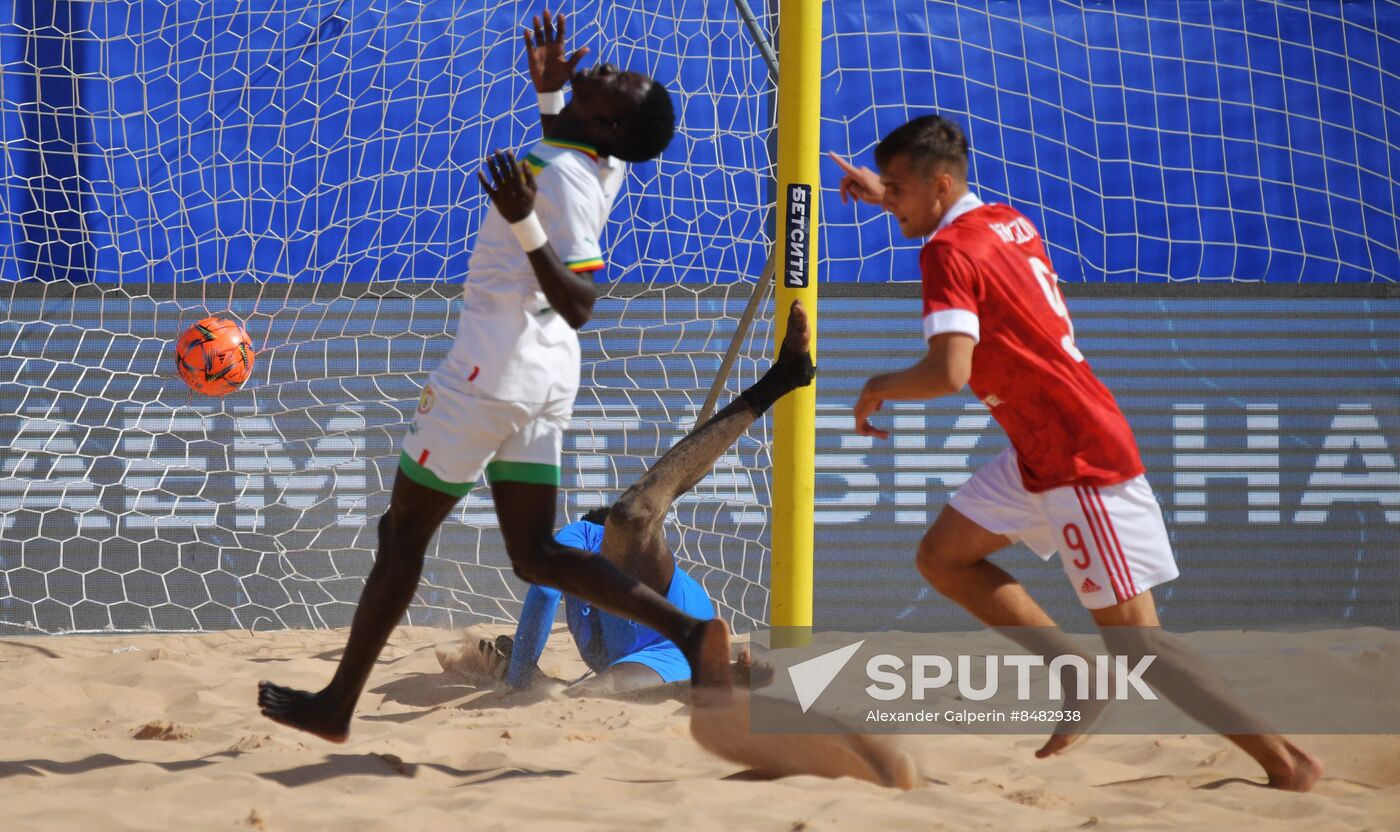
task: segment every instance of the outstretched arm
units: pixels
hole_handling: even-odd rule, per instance
[[[578,330],[589,320],[596,297],[595,287],[591,279],[568,268],[555,251],[534,213],[536,184],[528,166],[521,166],[511,151],[498,151],[487,159],[486,168],[491,173],[478,172],[479,181],[502,217],[509,223],[519,239],[543,293],[552,306],[571,327]]]
[[[565,39],[567,28],[567,17],[563,14],[554,15],[546,8],[542,14],[533,18],[533,26],[524,28],[523,37],[526,59],[534,87],[540,98],[540,116],[544,135],[548,135],[558,113],[564,106],[563,89],[573,74],[579,62],[590,50],[585,46],[566,56]]]
[[[562,596],[561,591],[548,587],[532,585],[527,593],[512,643],[505,679],[510,686],[517,689],[529,687],[535,676],[539,659],[543,652]]]
[[[510,652],[506,681],[514,688],[528,687],[537,674],[538,661],[546,645],[562,594],[558,589],[533,584],[526,597]],[[564,546],[595,553],[601,549],[603,526],[586,520],[565,525],[555,536],[555,541]]]

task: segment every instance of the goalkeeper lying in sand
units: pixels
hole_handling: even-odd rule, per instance
[[[805,309],[795,301],[789,311],[788,331],[778,357],[766,375],[715,416],[691,432],[665,454],[610,508],[596,510],[560,530],[555,538],[560,544],[599,554],[622,573],[655,591],[687,616],[703,621],[715,618],[714,605],[702,586],[677,566],[662,525],[674,500],[695,486],[748,427],[779,398],[797,388],[811,384],[815,371],[808,348],[809,336]],[[561,598],[565,598],[566,622],[584,662],[597,674],[569,688],[573,695],[604,695],[627,692],[691,679],[691,665],[678,647],[659,632],[551,588],[535,585],[529,590],[514,638],[504,636],[467,646],[458,657],[440,656],[445,669],[506,681],[515,689],[527,687],[541,675],[537,667]],[[747,685],[752,667],[746,650],[731,667],[731,680]]]
[[[538,666],[561,600],[565,606],[565,618],[573,643],[592,674],[566,688],[565,693],[574,696],[603,696],[635,692],[690,680],[690,668],[680,650],[657,631],[600,610],[582,600],[548,587],[532,586],[527,593],[514,636],[500,636],[467,646],[468,655],[443,660],[448,668],[507,683],[512,689],[524,691],[546,677]],[[666,557],[672,561],[670,581],[663,594],[675,607],[703,621],[715,617],[714,605],[702,585],[677,566],[667,550]],[[596,553],[602,551],[609,506],[588,512],[579,521],[566,526],[554,537],[560,544]],[[746,650],[732,666],[735,684],[747,684],[753,669]]]
[[[679,496],[695,486],[743,432],[783,395],[811,383],[814,375],[806,310],[795,300],[791,306],[779,355],[767,374],[738,398],[671,448],[605,514],[560,530],[568,545],[599,552],[614,568],[663,597],[690,618],[712,620],[714,607],[702,588],[677,566],[662,528],[669,508]],[[742,654],[727,678],[722,669],[728,661],[727,638],[710,645],[715,651],[701,657],[708,677],[692,688],[691,732],[705,749],[767,777],[804,773],[830,777],[850,776],[907,789],[919,780],[911,759],[883,738],[852,735],[834,721],[825,735],[752,735],[749,728],[750,693],[743,686],[731,687],[735,677],[745,683],[751,669],[747,654]],[[572,692],[614,693],[686,679],[693,669],[673,644],[654,631],[570,598],[565,610],[570,630],[584,660],[598,673],[581,692],[576,685]],[[518,685],[532,678],[560,597],[540,589],[528,603],[515,639],[469,645],[457,660],[438,655],[446,670],[488,669]]]

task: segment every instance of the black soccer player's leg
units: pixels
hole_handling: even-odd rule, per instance
[[[664,538],[663,521],[675,499],[699,483],[721,457],[763,412],[786,393],[811,383],[816,372],[809,353],[810,337],[806,311],[797,300],[790,307],[785,337],[777,360],[763,378],[705,423],[694,430],[662,456],[609,510],[601,554],[625,572],[664,595],[674,573],[674,558]]]
[[[340,743],[347,737],[351,717],[371,671],[390,634],[404,616],[417,589],[428,544],[459,498],[421,485],[399,472],[394,485],[389,509],[378,523],[378,547],[374,565],[368,577],[355,613],[348,642],[332,682],[314,694],[261,681],[259,687],[259,703],[262,713],[275,721]]]
[[[738,399],[675,445],[611,506],[606,522],[601,555],[624,572],[662,595],[666,594],[671,584],[675,568],[674,556],[664,536],[664,519],[675,499],[697,483],[711,470],[718,459],[757,418],[753,410]]]
[[[554,587],[569,595],[585,600],[606,611],[646,625],[679,643],[688,637],[696,622],[667,602],[660,594],[623,572],[603,558],[590,552],[560,544],[552,538],[557,497],[557,486],[510,481],[496,481],[491,486],[500,530],[517,577],[530,583]]]
[[[815,371],[811,363],[806,311],[795,301],[789,311],[787,333],[778,359],[766,375],[736,401],[669,452],[610,515],[603,545],[613,552],[618,543],[635,545],[639,554],[619,556],[618,561],[560,545],[552,538],[557,492],[555,486],[505,481],[492,484],[498,521],[517,575],[528,582],[553,586],[609,612],[650,627],[678,645],[692,666],[692,681],[699,686],[729,687],[728,629],[719,620],[703,622],[678,610],[657,591],[669,585],[673,562],[660,532],[660,521],[673,499],[700,480],[721,454],[753,420],[787,392],[810,383]],[[649,579],[644,582],[619,568],[618,562],[634,565]],[[608,544],[609,535],[624,539]]]
[[[728,661],[728,631],[721,620],[701,621],[679,610],[658,592],[626,574],[600,555],[559,544],[552,536],[557,496],[556,486],[499,480],[491,485],[498,521],[515,574],[526,582],[554,587],[565,593],[584,600],[601,609],[654,629],[679,647],[691,664],[694,683],[727,685]]]
[[[605,697],[655,688],[666,683],[656,670],[637,662],[622,661],[609,667],[596,675],[568,687],[564,693],[571,697]]]

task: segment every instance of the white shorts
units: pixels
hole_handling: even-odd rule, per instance
[[[445,364],[433,371],[420,396],[416,414],[403,441],[399,467],[409,479],[452,496],[466,496],[485,470],[488,480],[559,485],[563,435],[570,422],[573,398],[541,403],[524,403],[495,399],[480,393],[470,381]]]
[[[981,527],[1024,543],[1045,560],[1059,550],[1062,564],[1084,607],[1091,609],[1111,607],[1179,576],[1160,508],[1144,475],[1113,486],[1072,485],[1037,494],[1025,490],[1014,449],[1009,448],[979,470],[952,498],[949,505]]]

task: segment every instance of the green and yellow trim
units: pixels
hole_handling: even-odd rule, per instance
[[[532,175],[536,176],[548,165],[547,161],[542,159],[531,152],[526,156],[525,163]]]
[[[572,261],[566,261],[565,266],[575,272],[591,272],[603,269],[605,266],[605,260],[601,257]]]
[[[585,143],[547,138],[543,140],[543,144],[553,147],[577,151],[586,154],[595,164],[599,161],[600,155],[594,147]]]
[[[406,452],[401,452],[399,463],[399,470],[412,481],[426,487],[454,497],[466,497],[474,487],[474,483],[450,483],[443,480],[431,471],[411,458]]]
[[[486,475],[489,482],[494,483],[503,481],[555,486],[559,486],[561,478],[559,466],[539,463],[504,461],[493,461],[487,465]]]

